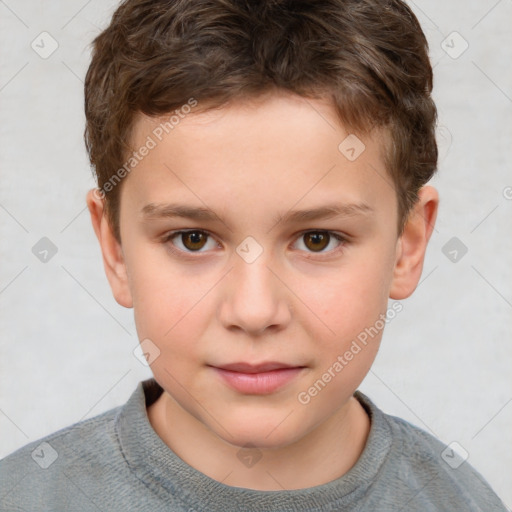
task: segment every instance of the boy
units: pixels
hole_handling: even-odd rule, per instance
[[[393,510],[506,510],[491,488],[468,463],[450,466],[441,458],[446,446],[414,425],[383,413],[358,388],[376,357],[386,320],[401,310],[400,301],[411,295],[420,279],[426,248],[436,219],[438,200],[436,189],[425,185],[436,171],[435,108],[431,98],[432,74],[426,41],[414,14],[400,1],[345,1],[127,0],[117,9],[109,27],[97,37],[85,84],[86,144],[100,187],[87,194],[87,203],[114,298],[124,307],[133,307],[139,340],[155,378],[142,382],[125,405],[71,426],[12,453],[0,463],[1,510],[174,510],[178,511]]]

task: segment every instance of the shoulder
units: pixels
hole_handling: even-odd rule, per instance
[[[145,460],[128,459],[127,453],[145,437],[152,435],[146,413],[146,405],[157,396],[161,390],[155,382],[148,380],[139,383],[126,403],[89,419],[78,422],[22,447],[0,461],[0,509],[14,511],[65,510],[69,511],[100,510],[165,510],[161,496],[149,490],[146,484],[137,476],[138,464],[144,468]]]
[[[469,464],[465,450],[459,445],[445,444],[431,434],[401,418],[381,412],[382,418],[389,428],[389,434],[392,439],[391,447],[384,465],[381,479],[387,486],[391,477],[394,482],[390,487],[396,494],[400,494],[408,510],[432,510],[497,511],[506,511],[505,506],[479,472]]]
[[[66,503],[71,499],[84,503],[84,510],[90,508],[91,504],[87,502],[87,489],[97,488],[99,482],[110,477],[113,468],[123,472],[123,462],[118,445],[114,425],[116,417],[122,407],[117,407],[92,418],[78,422],[28,444],[15,451],[0,461],[0,494],[4,506],[11,506],[16,510],[45,503],[49,496],[61,498],[62,502],[52,504],[66,508]]]
[[[13,468],[18,465],[23,464],[27,456],[33,460],[40,467],[49,467],[60,457],[57,448],[64,449],[68,462],[82,455],[86,445],[89,451],[98,451],[104,448],[105,441],[109,439],[115,417],[121,407],[116,407],[94,417],[74,423],[53,433],[27,444],[0,460],[0,467],[4,472],[5,468]]]

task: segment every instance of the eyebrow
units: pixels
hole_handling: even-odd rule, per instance
[[[367,216],[375,211],[367,204],[362,203],[355,203],[341,204],[337,203],[327,204],[317,208],[298,210],[291,210],[283,214],[279,214],[273,219],[276,225],[281,222],[290,223],[297,223],[339,217]],[[202,207],[194,207],[175,203],[167,204],[160,204],[150,203],[141,208],[141,213],[144,219],[149,220],[153,219],[178,218],[185,218],[198,221],[221,222],[226,225],[224,219],[208,208]]]

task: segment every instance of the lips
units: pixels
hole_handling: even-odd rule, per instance
[[[253,364],[242,362],[237,362],[219,366],[212,366],[213,370],[221,379],[226,384],[232,389],[242,394],[263,395],[267,395],[275,392],[284,387],[300,376],[306,367],[302,366],[295,366],[279,362],[268,362],[257,364]]]
[[[291,365],[285,363],[275,362],[269,362],[257,364],[254,365],[249,363],[242,362],[238,362],[215,367],[224,370],[248,374],[262,373],[280,369],[298,368],[303,366]]]

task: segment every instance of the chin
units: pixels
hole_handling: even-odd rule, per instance
[[[286,426],[287,420],[283,421],[286,417],[286,413],[277,418],[270,418],[266,421],[262,421],[261,415],[252,419],[246,416],[243,421],[227,421],[222,423],[226,430],[216,428],[215,431],[218,436],[228,443],[239,448],[250,447],[256,447],[262,449],[276,449],[283,448],[301,439],[306,433],[289,423]]]
[[[266,433],[257,432],[252,435],[238,435],[223,439],[229,444],[238,449],[243,451],[244,450],[256,449],[263,450],[278,450],[284,448],[297,440],[287,436],[282,437],[270,440]]]

